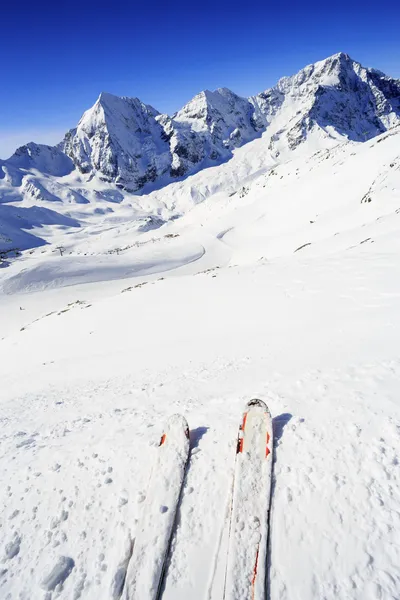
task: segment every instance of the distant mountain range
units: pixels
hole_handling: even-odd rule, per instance
[[[267,130],[270,134],[270,151],[277,155],[284,148],[294,149],[311,135],[365,141],[400,123],[400,81],[389,77],[378,71],[365,68],[344,53],[339,53],[327,59],[305,67],[295,76],[282,78],[275,87],[250,98],[242,98],[226,88],[201,92],[173,116],[164,115],[136,98],[118,97],[102,92],[94,106],[85,112],[76,128],[69,131],[56,149],[31,143],[19,149],[9,160],[0,162],[13,186],[20,185],[20,176],[15,174],[14,168],[33,169],[58,176],[75,169],[89,177],[96,174],[103,180],[131,192],[139,191],[147,183],[159,180],[166,182],[229,159],[234,149],[254,139]]]
[[[18,149],[10,159],[0,161],[0,247],[29,248],[35,243],[25,229],[51,223],[61,226],[78,226],[82,216],[113,211],[112,204],[119,203],[133,194],[142,195],[207,168],[225,163],[231,159],[236,149],[260,137],[262,142],[251,159],[253,165],[258,157],[263,168],[289,159],[300,148],[312,152],[349,140],[361,143],[400,124],[400,80],[393,79],[376,70],[366,68],[342,52],[306,67],[293,76],[283,78],[273,88],[249,98],[243,98],[226,88],[201,92],[173,116],[165,115],[136,98],[118,97],[102,92],[94,106],[85,112],[76,128],[69,131],[62,142],[55,147],[30,143]],[[150,202],[143,206],[138,205],[145,218],[153,219],[153,206]],[[190,196],[204,198],[204,193],[191,189]],[[80,207],[72,214],[70,205],[85,205],[89,208]],[[167,218],[176,218],[176,212],[169,210]],[[157,208],[155,215],[158,224],[160,212]]]

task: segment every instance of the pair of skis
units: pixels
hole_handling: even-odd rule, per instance
[[[266,404],[260,400],[252,400],[247,404],[239,430],[230,520],[229,543],[223,600],[266,600],[266,572],[272,466],[273,442],[272,419]],[[151,475],[141,522],[140,522],[127,572],[123,593],[123,600],[160,600],[165,570],[190,453],[189,430],[186,420],[180,415],[173,415],[168,421],[157,452],[157,458]]]

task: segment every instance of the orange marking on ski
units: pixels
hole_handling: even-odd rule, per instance
[[[166,434],[163,434],[161,438],[160,444],[159,444],[160,446],[163,445],[166,439]]]
[[[259,547],[257,547],[257,550],[255,563],[253,571],[253,576],[251,584],[252,586],[252,600],[254,600],[255,596],[255,584],[257,573],[258,560],[259,552]]]
[[[239,437],[238,439],[237,448],[237,453],[241,453],[243,450],[244,439],[243,437]],[[244,432],[245,428],[246,421],[247,417],[247,413],[244,413],[242,423],[239,428],[239,434],[240,436],[240,432]]]
[[[242,431],[246,430],[245,429],[245,426],[248,412],[247,414],[246,412],[243,417],[242,427]]]
[[[268,445],[270,441],[270,435],[267,431],[266,442],[266,456],[267,458],[270,453],[270,450],[268,446]]]

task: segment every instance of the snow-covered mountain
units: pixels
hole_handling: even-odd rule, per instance
[[[232,150],[255,138],[263,128],[258,127],[254,119],[254,107],[247,99],[240,97],[225,87],[212,92],[206,90],[197,95],[166,123],[171,140],[172,168],[171,174],[178,176],[192,170],[202,161],[208,160],[210,164],[229,158],[232,154]],[[195,152],[186,152],[188,145],[195,148]]]
[[[41,209],[54,211],[54,206],[64,216],[81,219],[91,215],[101,215],[114,210],[113,205],[133,199],[132,194],[140,194],[142,199],[135,200],[139,216],[163,221],[178,216],[219,189],[235,186],[233,178],[237,180],[290,159],[298,151],[311,153],[347,141],[364,142],[400,123],[400,82],[372,69],[365,68],[345,54],[339,53],[327,59],[308,66],[292,77],[284,77],[274,87],[248,99],[238,96],[226,88],[201,92],[173,116],[162,115],[157,110],[135,98],[121,98],[102,92],[92,108],[85,112],[76,128],[69,131],[57,148],[31,143],[18,149],[10,159],[0,162],[0,205],[17,202],[20,211],[39,202]],[[174,188],[179,196],[186,196],[184,201],[144,200],[146,194],[209,167],[218,166],[218,171],[198,188]],[[12,248],[15,240],[15,221],[13,225],[13,236],[8,235],[9,225],[6,218],[10,208],[3,206],[0,220],[1,244]],[[235,171],[223,167],[243,147],[248,148],[237,159]],[[33,244],[31,235],[21,247],[26,248]]]
[[[74,162],[81,173],[86,174],[98,173],[103,180],[115,183],[119,186],[126,186],[140,189],[146,182],[153,181],[159,177],[168,169],[169,159],[169,146],[163,135],[163,129],[156,119],[159,113],[155,109],[136,98],[120,98],[103,92],[93,107],[84,113],[76,129],[69,131],[60,147]]]
[[[133,191],[141,189],[146,183],[153,182],[165,175],[169,178],[179,177],[198,169],[228,158],[232,155],[232,149],[254,138],[259,130],[253,120],[254,107],[249,101],[226,89],[221,89],[214,92],[206,91],[200,93],[172,117],[161,115],[154,109],[135,98],[119,98],[103,92],[93,107],[85,112],[77,128],[69,132],[60,147],[74,162],[81,173],[98,173],[103,180],[116,183],[120,187]]]
[[[281,79],[275,87],[248,99],[240,97],[224,87],[213,92],[206,90],[197,95],[172,117],[163,115],[136,99],[120,98],[102,93],[95,105],[84,114],[77,128],[67,134],[62,148],[82,173],[99,173],[102,178],[135,192],[147,183],[164,177],[165,184],[169,178],[179,177],[230,158],[233,150],[266,131],[270,137],[270,149],[276,155],[284,148],[292,149],[316,134],[320,136],[364,141],[400,123],[400,82],[372,69],[366,69],[342,52],[325,60],[306,67],[294,76]]]
[[[367,69],[344,53],[339,53],[327,59],[308,66],[295,75],[281,79],[276,86],[251,99],[255,106],[258,120],[271,134],[271,149],[285,148],[293,149],[315,134],[359,141],[364,141],[373,137],[400,123],[400,80],[393,79],[374,69]]]
[[[0,165],[3,164],[3,173],[6,174],[9,169],[37,170],[45,174],[57,176],[63,176],[68,174],[74,169],[74,165],[71,159],[67,156],[58,148],[31,142],[31,143],[21,147],[15,152],[11,158],[6,161],[0,161]]]

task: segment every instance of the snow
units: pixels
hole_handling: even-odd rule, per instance
[[[68,175],[74,168],[72,161],[62,151],[55,147],[47,146],[31,142],[31,143],[21,147],[6,161],[0,161],[0,164],[4,163],[16,168],[21,168],[26,170],[35,169],[43,173],[58,176]]]
[[[170,415],[183,414],[190,426],[191,453],[164,582],[162,600],[220,600],[223,594],[238,426],[246,403],[252,398],[264,399],[273,415],[274,451],[268,590],[270,600],[398,599],[400,592],[398,531],[400,524],[399,462],[400,440],[400,309],[400,129],[396,127],[363,143],[332,136],[314,126],[295,149],[282,146],[278,157],[271,153],[269,132],[235,150],[229,161],[139,196],[117,189],[94,175],[89,181],[75,171],[61,176],[44,173],[34,166],[13,167],[17,187],[0,178],[2,235],[17,238],[23,256],[6,258],[0,266],[0,362],[2,366],[0,458],[0,594],[1,598],[120,599],[159,441]],[[19,179],[39,184],[59,198],[55,184],[82,196],[87,202],[26,197],[11,201],[7,194],[19,193]],[[13,247],[11,237],[1,240],[1,249]]]
[[[58,562],[54,567],[49,575],[43,580],[42,585],[43,588],[48,591],[52,591],[58,586],[62,585],[71,572],[75,565],[74,561],[69,557],[61,556]]]
[[[163,244],[159,243],[155,249],[148,245],[124,252],[121,256],[115,253],[110,256],[82,257],[59,256],[50,261],[46,260],[38,262],[36,266],[23,272],[9,277],[3,285],[3,293],[9,294],[35,291],[100,281],[110,281],[114,279],[126,279],[133,276],[162,273],[197,260],[206,252],[201,244],[195,244],[183,246],[179,241],[167,239]]]

